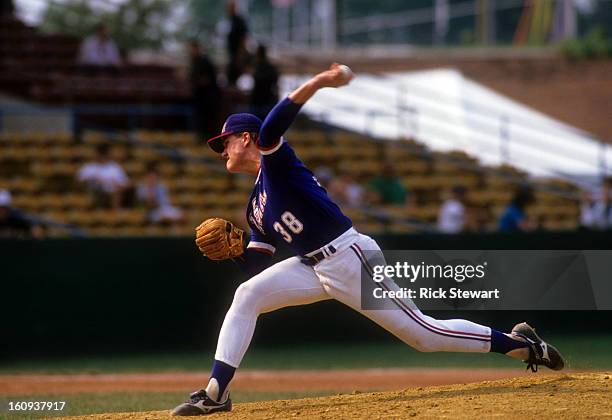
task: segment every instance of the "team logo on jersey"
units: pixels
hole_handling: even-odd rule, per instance
[[[265,235],[265,232],[263,228],[263,218],[266,204],[267,200],[267,195],[265,191],[259,193],[258,197],[253,198],[251,205],[252,205],[252,209],[251,213],[249,217],[249,221],[254,224],[261,233]]]

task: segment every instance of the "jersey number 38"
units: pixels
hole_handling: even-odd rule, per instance
[[[290,233],[285,229],[285,227],[294,234],[299,234],[303,229],[303,225],[290,211],[285,211],[281,216],[281,220],[283,224],[277,221],[273,225],[274,230],[278,232],[288,244],[292,242],[292,237]]]

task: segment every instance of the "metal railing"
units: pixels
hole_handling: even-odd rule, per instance
[[[377,89],[375,93],[382,100],[395,105],[389,110],[343,106],[329,106],[324,108],[317,118],[323,122],[329,121],[331,114],[337,112],[355,115],[356,112],[363,112],[363,130],[366,134],[373,135],[368,130],[378,118],[394,119],[398,125],[399,131],[407,132],[418,138],[418,122],[419,108],[413,104],[408,105],[404,97],[408,93],[429,98],[437,98],[438,107],[444,108],[444,99],[458,99],[451,96],[398,82],[386,90]],[[78,116],[88,114],[131,115],[134,120],[141,115],[181,115],[193,119],[193,112],[189,107],[147,106],[127,106],[83,106],[46,109],[25,109],[26,113],[42,114],[55,113],[68,113],[73,120],[73,127],[78,126]],[[204,164],[213,172],[225,172],[225,168],[220,163],[209,158],[194,156],[187,151],[178,150],[172,146],[141,141],[137,136],[131,133],[123,134],[111,132],[105,132],[106,139],[153,150],[163,156],[173,159]],[[494,114],[495,110],[473,101],[464,101],[474,114],[479,116],[484,120],[483,124],[500,124],[500,133],[512,130],[514,118],[522,127],[534,130],[536,136],[541,135],[536,126],[530,128],[530,122],[519,115],[505,114],[501,119]],[[442,153],[438,158],[463,170],[483,172],[490,176],[496,176],[513,183],[519,182],[516,177]],[[392,220],[396,223],[402,223],[418,231],[430,232],[435,230],[431,225],[412,218],[400,218],[387,214],[384,209],[372,208],[365,212],[378,221]],[[489,138],[491,153],[503,153],[513,140],[511,136],[502,135],[493,139]],[[440,132],[452,139],[453,133],[442,112],[433,119]],[[567,199],[578,200],[577,194],[557,190],[549,186],[536,186],[537,190],[545,191]],[[413,154],[427,159],[431,159],[431,151],[420,147],[402,142],[403,147]],[[25,112],[23,107],[1,107],[0,115],[14,113]],[[607,163],[605,154],[608,149],[604,142],[600,142],[603,155],[601,167],[607,172]],[[361,86],[361,93],[366,95],[371,87]],[[572,153],[570,159],[580,160],[580,157]]]

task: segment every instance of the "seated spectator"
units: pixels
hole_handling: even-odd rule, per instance
[[[582,228],[591,229],[599,229],[603,230],[612,228],[612,178],[607,178],[604,182],[601,192],[598,198],[593,195],[595,194],[583,193],[581,204],[580,224]]]
[[[269,60],[267,54],[267,48],[263,45],[259,45],[256,53],[254,67],[254,86],[251,95],[251,103],[252,113],[256,115],[263,120],[271,109],[278,101],[278,83],[279,73],[276,67]]]
[[[102,144],[97,147],[97,154],[96,161],[84,164],[79,170],[77,176],[78,181],[82,183],[93,193],[94,199],[94,206],[99,207],[117,209],[121,207],[124,194],[130,189],[130,182],[128,177],[122,167],[110,158],[110,149],[108,144]]]
[[[378,202],[382,204],[386,204],[401,205],[406,203],[408,194],[406,189],[403,184],[401,179],[396,174],[393,165],[390,163],[386,163],[383,167],[381,175],[372,178],[369,183],[369,188],[376,196]]]
[[[100,23],[96,28],[96,33],[87,38],[81,43],[78,61],[80,64],[92,66],[121,66],[121,59],[117,48],[114,42],[110,37],[109,31],[106,25]]]
[[[12,199],[10,192],[4,189],[0,189],[0,238],[27,236],[40,239],[43,235],[42,228],[28,219],[27,217],[17,210],[11,207]]]
[[[334,179],[334,173],[332,169],[325,165],[318,165],[314,170],[315,175],[316,179],[323,188],[328,189],[332,180]]]
[[[498,229],[503,232],[514,232],[531,230],[534,228],[534,224],[529,220],[526,211],[528,206],[534,203],[535,199],[532,189],[529,187],[523,187],[518,189],[513,198],[504,211],[498,222]]]
[[[602,228],[603,220],[603,208],[601,200],[597,200],[595,194],[591,192],[582,192],[581,196],[580,215],[580,228],[585,229],[597,229]]]
[[[462,232],[466,228],[467,222],[466,202],[467,198],[467,189],[462,186],[454,186],[451,192],[451,197],[442,204],[438,217],[438,228],[440,232],[445,233],[453,234]]]
[[[356,182],[350,174],[344,173],[330,182],[329,187],[329,194],[333,197],[341,204],[351,207],[360,207],[363,203],[365,193],[364,189],[360,184]]]
[[[167,189],[159,178],[157,166],[155,163],[151,163],[147,166],[147,170],[142,181],[137,188],[137,195],[138,201],[146,207],[148,211],[148,220],[153,223],[178,222],[182,222],[184,218],[183,212],[178,208],[171,205],[168,195]]]

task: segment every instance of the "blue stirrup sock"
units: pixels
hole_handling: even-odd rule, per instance
[[[210,398],[219,401],[224,397],[225,392],[235,373],[236,368],[218,360],[214,360],[210,380],[206,391]],[[505,354],[513,350],[528,347],[528,344],[522,341],[513,339],[501,332],[491,329],[491,341],[490,352]]]
[[[224,394],[235,373],[236,368],[218,360],[214,360],[210,379],[206,391],[209,397],[218,402],[225,398]]]
[[[516,349],[524,348],[528,347],[528,344],[522,341],[513,339],[509,337],[505,334],[491,328],[491,339],[490,352],[494,352],[504,354]]]

